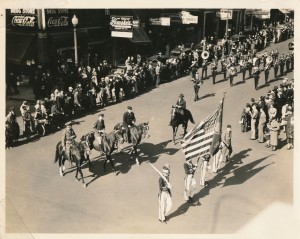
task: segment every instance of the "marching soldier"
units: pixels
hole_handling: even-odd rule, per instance
[[[184,163],[185,176],[184,181],[185,188],[184,193],[184,199],[189,203],[195,202],[193,201],[193,197],[196,187],[196,182],[194,178],[194,174],[196,170],[197,166],[197,162],[196,164],[193,164],[192,159],[188,160]]]
[[[295,70],[294,69],[294,53],[290,53],[291,63],[291,71]]]
[[[245,59],[242,59],[240,62],[240,72],[242,72],[243,77],[243,81],[245,84],[245,78],[247,67],[247,63]]]
[[[215,84],[215,81],[217,73],[218,60],[216,56],[215,58],[212,62],[211,64],[211,68],[212,74],[213,84]]]
[[[280,72],[280,76],[283,76],[284,72],[284,68],[285,62],[284,54],[282,54],[279,58],[279,62]]]
[[[66,150],[66,154],[69,158],[70,161],[71,159],[71,153],[70,149],[73,143],[75,138],[76,138],[76,134],[72,127],[71,122],[69,122],[65,124],[67,128],[66,129],[63,134],[62,138],[62,142],[63,150]]]
[[[172,202],[171,197],[172,196],[170,188],[171,189],[172,188],[171,184],[169,182],[170,168],[169,164],[165,164],[163,167],[163,171],[162,173],[164,177],[160,177],[159,180],[159,192],[158,196],[159,200],[159,221],[162,222],[166,223],[166,214],[168,213],[172,206]]]
[[[277,79],[278,75],[279,64],[279,60],[277,59],[276,58],[273,62],[274,74],[275,79]]]
[[[200,185],[201,186],[207,187],[209,185],[207,181],[205,181],[206,172],[209,167],[209,163],[211,156],[209,152],[208,154],[206,154],[201,157],[203,162],[202,162],[201,166],[201,170]]]
[[[258,87],[257,86],[259,81],[260,75],[260,71],[258,67],[256,66],[255,65],[253,73],[254,81],[255,89],[258,90]]]

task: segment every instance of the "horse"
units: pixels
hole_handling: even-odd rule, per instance
[[[71,147],[70,148],[70,155],[67,155],[67,151],[63,149],[63,146],[61,141],[59,141],[56,146],[55,160],[54,163],[59,162],[59,168],[60,176],[63,177],[64,175],[65,168],[64,163],[67,159],[70,163],[75,162],[76,164],[76,172],[75,179],[76,177],[77,181],[81,180],[77,177],[79,171],[81,178],[84,187],[86,187],[86,185],[84,181],[83,174],[81,168],[83,161],[85,161],[85,155],[86,147],[84,143],[80,142],[73,141],[73,143]],[[89,162],[89,166],[92,165],[88,157]]]
[[[140,165],[140,163],[138,159],[137,146],[140,144],[141,140],[147,137],[148,139],[150,136],[149,132],[148,134],[149,128],[149,123],[147,122],[145,122],[130,128],[130,135],[132,144],[132,148],[130,152],[130,155],[132,155],[134,151],[135,154],[136,162],[137,165]],[[124,128],[124,124],[123,123],[119,123],[113,128],[116,129],[120,129]],[[121,147],[121,152],[123,149],[121,145]],[[124,133],[126,133],[125,130]]]
[[[195,124],[193,117],[190,111],[186,109],[183,110],[183,114],[182,114],[176,110],[176,107],[172,106],[172,110],[171,114],[173,115],[171,122],[171,124],[173,131],[173,141],[175,144],[175,139],[176,135],[179,125],[183,125],[182,126],[184,130],[184,134],[182,135],[186,135],[187,132],[188,122],[191,121],[191,123]]]
[[[106,159],[103,166],[104,171],[106,171],[106,165],[107,161],[109,161],[112,167],[113,172],[118,173],[115,171],[115,167],[111,157],[111,155],[115,149],[117,149],[118,142],[122,144],[124,140],[123,137],[123,130],[121,129],[119,130],[114,130],[111,132],[107,134],[102,135],[101,143],[100,145],[98,139],[96,139],[94,130],[92,131],[86,135],[82,136],[82,141],[85,141],[85,143],[89,148],[90,150],[94,149],[100,152],[102,152],[106,155]],[[89,153],[87,153],[87,159],[90,160],[89,157]]]

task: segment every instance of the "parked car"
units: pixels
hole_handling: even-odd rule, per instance
[[[165,64],[166,61],[169,57],[167,55],[159,54],[160,53],[153,55],[148,58],[147,59],[148,62],[152,62],[154,66],[156,65],[158,61],[159,61]]]
[[[294,40],[293,42],[289,42],[288,45],[288,49],[290,50],[294,50]]]
[[[191,48],[177,48],[173,49],[170,53],[170,58],[177,58],[179,57],[181,53],[186,53],[184,54],[189,55],[191,52],[192,51]]]

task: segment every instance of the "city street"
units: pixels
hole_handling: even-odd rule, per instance
[[[213,85],[211,77],[205,80],[199,91],[200,100],[194,102],[193,84],[189,75],[160,86],[133,99],[107,107],[102,111],[105,115],[106,132],[110,132],[117,123],[121,122],[128,105],[132,106],[138,123],[149,122],[151,138],[143,139],[138,149],[141,165],[137,166],[129,154],[129,144],[124,144],[125,152],[121,153],[116,152],[112,155],[119,173],[117,177],[111,170],[110,164],[107,165],[107,172],[103,172],[104,156],[99,157],[99,152],[92,151],[92,168],[85,164],[82,171],[88,188],[75,180],[75,169],[66,162],[67,172],[64,177],[60,177],[58,163],[54,164],[55,146],[62,138],[62,130],[6,151],[6,199],[6,233],[21,233],[28,234],[28,238],[33,238],[30,234],[48,233],[71,234],[83,233],[96,234],[229,234],[248,233],[254,229],[248,225],[262,222],[267,212],[274,216],[273,222],[284,222],[289,223],[292,217],[281,217],[279,208],[293,207],[293,175],[294,169],[293,150],[286,150],[285,134],[281,131],[279,137],[279,147],[277,151],[273,151],[254,140],[250,140],[250,132],[241,133],[239,121],[242,110],[252,97],[256,99],[260,96],[264,96],[275,86],[280,84],[284,78],[294,79],[293,71],[278,80],[272,80],[268,86],[262,86],[264,82],[264,74],[262,70],[260,77],[259,90],[254,90],[254,78],[248,79],[242,85],[241,72],[234,79],[234,86],[230,87],[229,80],[223,81],[223,74],[217,74],[217,84]],[[186,203],[183,196],[184,186],[184,157],[178,139],[182,137],[183,129],[179,128],[177,134],[177,144],[172,143],[172,129],[169,125],[171,108],[176,103],[179,93],[183,93],[196,124],[214,111],[225,93],[223,117],[223,133],[228,123],[232,125],[233,162],[225,165],[219,174],[208,173],[209,187],[199,187],[200,171],[199,165],[196,172],[197,188],[194,198],[198,201],[193,204]],[[150,165],[150,162],[160,170],[165,163],[170,163],[170,181],[173,185],[172,194],[173,205],[169,214],[167,224],[158,221],[158,182],[159,176]],[[73,128],[77,135],[77,140],[91,130],[98,117],[99,111],[77,119]],[[293,38],[280,43],[274,44],[264,50],[269,51],[277,48],[280,54],[289,52],[288,44]],[[278,228],[274,227],[271,220],[265,230],[273,229],[275,233],[284,233]],[[269,79],[274,79],[274,72],[271,68]],[[188,131],[195,126],[189,122]],[[218,73],[221,67],[219,62]]]

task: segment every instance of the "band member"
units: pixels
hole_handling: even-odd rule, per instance
[[[242,72],[243,77],[243,81],[245,84],[245,78],[247,67],[247,63],[245,59],[242,59],[240,62],[240,72]]]
[[[188,160],[184,163],[185,176],[184,181],[185,186],[184,195],[184,199],[189,203],[195,202],[193,200],[193,196],[195,192],[196,186],[196,182],[194,178],[194,174],[197,167],[197,163],[195,164],[193,164],[192,159]]]
[[[276,60],[273,60],[274,75],[275,79],[277,79],[278,75],[279,64],[279,60],[278,59],[274,59]]]
[[[251,78],[252,76],[252,71],[253,63],[253,59],[250,55],[247,62],[247,68],[249,73],[249,77],[247,78]]]
[[[228,69],[230,81],[230,85],[232,88],[233,84],[233,79],[236,73],[236,69],[232,64],[228,64]]]
[[[94,129],[96,129],[96,137],[94,137],[98,140],[99,144],[101,144],[102,136],[105,132],[105,125],[104,118],[103,120],[104,115],[102,112],[99,116],[98,120],[96,121],[94,125]]]
[[[215,84],[215,81],[217,73],[218,61],[217,57],[214,57],[216,58],[212,61],[211,65],[211,69],[212,73],[213,84]]]
[[[258,86],[257,88],[260,76],[260,71],[258,67],[256,66],[255,65],[253,73],[254,81],[254,85],[256,90],[258,90]]]
[[[127,107],[127,112],[124,113],[123,118],[123,122],[125,129],[124,140],[128,142],[129,143],[131,143],[130,130],[129,128],[134,127],[135,125],[136,120],[135,115],[132,110],[132,107],[130,106]]]
[[[269,63],[265,66],[264,70],[265,80],[265,85],[269,84],[268,83],[269,72],[271,67],[271,63]]]
[[[207,67],[208,63],[207,59],[203,59],[202,66],[202,72],[201,79],[204,79],[203,76],[205,72],[205,80],[207,77]]]
[[[63,134],[62,138],[62,142],[63,150],[66,150],[66,155],[68,155],[68,156],[71,161],[71,153],[70,149],[73,143],[75,138],[76,138],[76,134],[72,127],[71,123],[69,122],[65,124],[67,128],[66,129]]]
[[[166,163],[163,167],[163,171],[162,173],[164,177],[165,178],[161,177],[159,179],[159,192],[158,196],[159,200],[159,221],[162,222],[166,223],[166,214],[168,213],[172,206],[172,202],[171,197],[172,196],[170,188],[171,189],[172,187],[170,183],[169,184],[170,166],[167,164]]]
[[[198,64],[196,60],[195,59],[192,63],[192,65],[190,67],[192,80],[195,80],[195,76],[197,72],[198,68]]]
[[[224,77],[224,81],[226,79],[227,67],[226,59],[224,55],[221,60],[221,66]]]
[[[279,58],[279,62],[280,72],[280,76],[283,76],[284,72],[285,58],[283,53]]]
[[[194,101],[197,101],[199,98],[198,94],[200,87],[203,83],[204,82],[200,80],[200,77],[198,71],[195,75],[194,86],[194,91],[195,95],[194,97]]]

